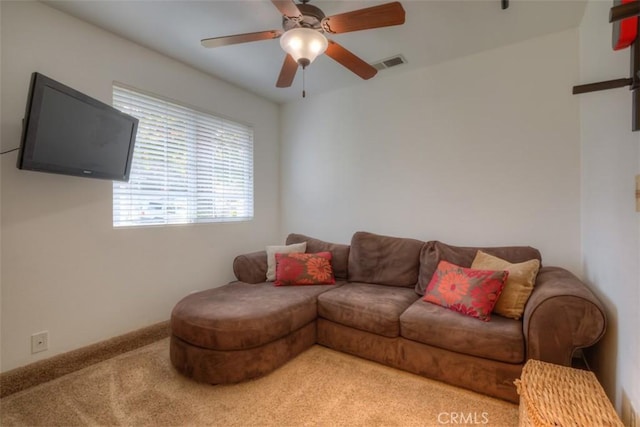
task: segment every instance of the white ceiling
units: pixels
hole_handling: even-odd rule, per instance
[[[282,89],[274,87],[285,55],[276,39],[209,49],[200,46],[200,40],[205,38],[281,28],[281,15],[269,0],[195,1],[49,0],[44,3],[142,45],[277,102],[286,102],[301,97],[302,78],[299,70],[291,88]],[[500,10],[500,0],[447,0],[443,1],[401,0],[407,15],[405,25],[334,35],[329,37],[370,63],[402,53],[408,63],[378,73],[374,79],[438,63],[458,57],[578,26],[585,9],[586,2],[581,0],[511,0],[508,10]],[[309,94],[324,92],[351,85],[367,83],[328,57],[320,56],[306,71],[306,89]],[[334,1],[315,0],[312,4],[322,9],[327,16],[387,2],[355,0]]]

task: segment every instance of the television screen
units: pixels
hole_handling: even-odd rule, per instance
[[[137,119],[123,113],[112,107],[38,73],[33,73],[24,121],[21,148],[17,168],[39,171],[123,181],[128,181],[138,123]]]

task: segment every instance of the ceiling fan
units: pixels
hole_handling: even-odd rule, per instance
[[[303,0],[297,4],[292,0],[270,0],[283,16],[282,21],[282,30],[272,30],[209,38],[201,40],[202,47],[212,48],[235,44],[279,38],[281,46],[287,53],[277,81],[276,86],[282,88],[291,86],[299,65],[304,69],[319,55],[324,53],[363,79],[369,79],[378,72],[375,68],[339,44],[326,38],[325,34],[338,34],[362,30],[403,24],[405,20],[405,12],[400,2],[393,2],[326,17],[318,7],[308,4],[308,0]]]

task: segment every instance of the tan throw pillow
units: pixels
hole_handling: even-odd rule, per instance
[[[300,243],[284,246],[266,246],[265,250],[267,254],[267,266],[266,281],[274,281],[276,277],[276,259],[275,254],[278,253],[284,254],[289,253],[304,253],[306,250],[307,242]]]
[[[500,258],[493,256],[478,250],[473,262],[471,268],[475,269],[492,270],[506,270],[509,274],[503,290],[493,310],[493,312],[509,318],[518,319],[522,317],[526,303],[533,290],[540,265],[539,260],[535,259],[520,263],[510,263]]]

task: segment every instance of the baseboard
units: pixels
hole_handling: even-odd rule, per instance
[[[121,354],[152,343],[170,335],[170,325],[168,320],[135,331],[65,353],[5,372],[0,374],[0,399],[14,393],[57,378]]]

